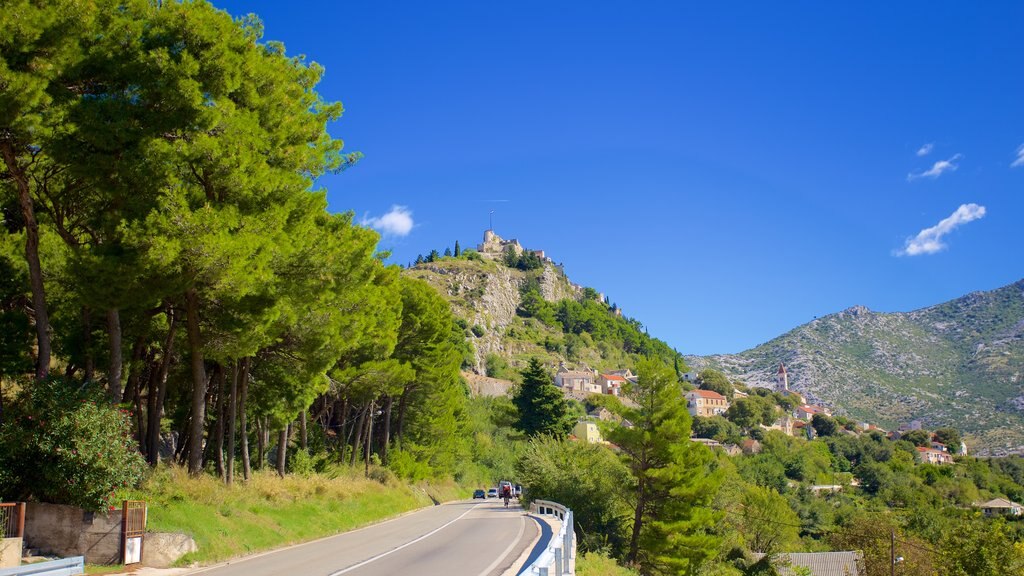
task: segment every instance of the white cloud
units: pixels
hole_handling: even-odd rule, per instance
[[[379,217],[364,217],[361,222],[362,225],[372,227],[386,236],[398,236],[403,237],[408,235],[414,227],[414,222],[411,211],[405,206],[393,205],[390,211]]]
[[[900,256],[913,256],[925,254],[933,254],[943,250],[947,247],[943,242],[943,237],[962,225],[981,218],[986,214],[986,207],[972,203],[961,205],[955,212],[932,227],[921,230],[914,238],[908,238],[903,249],[896,253]]]
[[[931,168],[923,172],[917,173],[909,173],[906,180],[911,181],[925,177],[934,179],[948,171],[955,171],[959,166],[955,163],[962,158],[962,154],[957,153],[948,160],[940,160],[935,162]]]
[[[1024,144],[1020,145],[1016,151],[1017,157],[1011,164],[1010,167],[1020,167],[1024,166]]]
[[[933,151],[934,145],[933,143],[926,143],[919,148],[916,153],[917,157],[922,157],[927,155]]]

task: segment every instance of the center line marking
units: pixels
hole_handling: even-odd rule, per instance
[[[475,509],[479,504],[472,507],[456,518],[428,533],[393,549],[370,558],[347,568],[329,574],[329,576],[339,576],[382,558],[425,539],[440,531],[459,520]]]

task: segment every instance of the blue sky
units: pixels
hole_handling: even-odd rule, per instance
[[[234,14],[257,13],[264,21],[266,36],[326,67],[321,95],[344,103],[347,113],[330,130],[366,159],[342,175],[322,178],[333,211],[354,211],[360,220],[391,230],[380,243],[402,264],[433,248],[479,243],[493,209],[496,232],[548,252],[576,282],[599,289],[656,335],[686,354],[739,352],[813,319],[858,304],[880,311],[907,311],[1024,279],[1024,44],[1020,38],[1024,2],[735,3],[625,2],[215,2]]]

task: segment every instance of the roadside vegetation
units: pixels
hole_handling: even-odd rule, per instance
[[[386,519],[440,501],[466,497],[468,492],[452,483],[412,485],[400,481],[385,470],[378,470],[383,482],[352,473],[346,466],[325,473],[309,475],[292,474],[283,479],[271,471],[256,472],[248,482],[227,486],[210,475],[192,477],[181,467],[165,467],[153,474],[138,490],[123,492],[122,496],[146,499],[148,506],[148,530],[158,532],[181,532],[193,536],[199,550],[180,559],[179,564],[209,563],[332,535]]]
[[[584,574],[772,575],[777,554],[792,551],[863,550],[870,576],[885,575],[893,541],[904,558],[899,574],[954,576],[1024,573],[1024,521],[982,518],[971,504],[994,495],[1024,501],[1024,460],[959,458],[954,466],[915,464],[915,437],[894,442],[874,434],[858,434],[842,419],[815,418],[813,441],[765,430],[793,401],[769,391],[748,390],[723,417],[693,420],[686,410],[681,356],[591,290],[554,303],[539,297],[538,258],[509,254],[501,264],[525,276],[518,315],[508,334],[522,344],[515,358],[487,357],[487,369],[517,381],[511,398],[471,398],[459,372],[472,360],[471,341],[492,329],[457,319],[448,300],[431,286],[386,263],[375,232],[355,224],[353,215],[329,213],[316,176],[347,169],[360,159],[327,131],[343,110],[315,92],[323,70],[262,37],[262,24],[254,17],[235,20],[203,1],[155,3],[145,0],[15,1],[0,13],[0,70],[4,75],[0,123],[0,500],[40,499],[98,510],[127,495],[150,502],[150,530],[185,531],[198,541],[201,551],[182,560],[208,562],[332,534],[511,478],[527,486],[528,497],[554,499],[576,510]],[[587,405],[563,398],[543,359],[600,360],[600,367],[635,368],[639,379],[624,386],[625,402],[606,396]],[[599,403],[614,416],[600,426],[610,445],[582,443],[569,435],[574,422]],[[690,440],[691,434],[725,443],[757,440],[759,449],[731,457]],[[423,260],[476,265],[480,256],[457,246],[450,257],[434,252]],[[706,373],[699,384],[733,397],[733,384]],[[841,485],[839,490],[814,490],[815,483]]]

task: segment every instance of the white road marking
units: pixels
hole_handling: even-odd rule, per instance
[[[458,517],[428,533],[413,540],[386,552],[377,555],[347,568],[332,573],[328,576],[339,576],[373,562],[405,548],[425,539],[433,535],[461,519],[480,505],[476,504]]]
[[[520,514],[520,528],[516,537],[513,541],[492,564],[480,573],[480,576],[485,576],[498,566],[520,541],[524,533],[526,524],[523,516]]]

